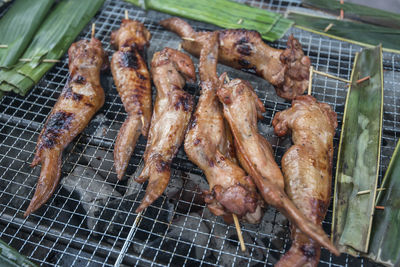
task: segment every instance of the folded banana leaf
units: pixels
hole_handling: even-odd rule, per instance
[[[333,38],[349,42],[368,47],[372,47],[376,45],[382,44],[384,51],[391,52],[400,53],[400,30],[384,27],[372,25],[364,23],[344,20],[330,19],[302,14],[294,12],[288,12],[288,18],[295,21],[296,27]],[[333,25],[327,32],[323,31],[332,23]]]
[[[30,62],[18,62],[12,69],[0,71],[0,90],[5,91],[13,91],[22,95],[25,95],[55,63],[42,62],[43,59],[59,59],[67,50],[74,40],[103,4],[105,0],[93,0],[89,1],[73,0],[62,0],[55,8],[42,24],[35,35],[31,43],[22,56],[22,58],[32,59]]]
[[[384,207],[384,210],[377,210],[374,217],[373,222],[369,253],[367,257],[379,263],[389,266],[400,266],[400,150],[400,141],[399,141],[394,152],[382,183],[381,187],[386,189],[383,191],[379,192],[376,204]]]
[[[334,199],[332,230],[333,241],[340,251],[358,256],[360,252],[366,253],[368,249],[372,224],[372,218],[375,211],[375,200],[380,158],[380,149],[382,129],[383,103],[383,84],[382,51],[381,45],[374,48],[364,49],[356,55],[352,72],[351,85],[347,95],[340,141],[337,164]],[[369,80],[357,83],[358,79],[370,76]],[[358,194],[363,191],[363,194]]]
[[[8,68],[15,64],[23,53],[45,17],[55,0],[38,0],[34,1],[16,0],[8,11],[0,20],[0,34],[1,38],[0,41],[1,45],[7,45],[7,48],[0,48],[0,67],[4,67]]]
[[[0,240],[0,266],[17,267],[22,267],[20,266],[27,267],[37,267],[37,265],[28,260],[25,256],[21,255],[18,251],[11,247],[6,243],[4,241]]]
[[[213,24],[223,28],[235,29],[240,28],[259,31],[264,39],[271,41],[281,38],[288,29],[292,26],[293,22],[284,18],[280,14],[242,4],[228,0],[199,0],[195,1],[189,0],[125,0],[125,1],[144,8],[155,10],[169,14],[187,18]]]
[[[350,2],[346,1],[342,4],[340,4],[339,0],[336,1],[332,0],[303,0],[302,2],[304,6],[323,10],[323,11],[339,16],[341,8],[344,12],[344,17],[350,19],[362,21],[368,23],[389,27],[400,29],[400,18],[399,14],[394,13],[362,5],[355,4]]]

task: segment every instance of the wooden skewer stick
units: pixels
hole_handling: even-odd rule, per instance
[[[362,190],[364,191],[360,191],[356,194],[358,195],[361,195],[370,193],[372,191],[370,190]],[[379,188],[377,189],[375,190],[377,191],[383,191],[387,188]]]
[[[61,61],[57,59],[56,59],[43,59],[42,62],[49,63],[56,63]]]
[[[325,76],[329,78],[335,79],[346,83],[351,83],[351,81],[338,77],[335,76],[327,73],[321,72],[316,70],[312,70],[314,71],[312,72],[320,75]]]
[[[325,32],[329,31],[332,27],[333,26],[335,25],[332,23],[331,23],[324,29],[324,33]]]
[[[183,40],[191,41],[195,41],[195,39],[194,38],[186,37],[182,37]]]
[[[142,125],[143,127],[145,125],[144,120],[144,116],[142,114],[141,118],[140,116]]]
[[[129,18],[128,10],[125,10],[125,19],[128,20]]]
[[[124,257],[129,246],[129,242],[132,238],[134,231],[135,230],[137,225],[138,225],[141,218],[142,211],[138,213],[136,218],[130,230],[125,242],[124,243],[119,255],[114,265],[116,267],[118,266],[119,267]]]
[[[8,48],[8,45],[0,45],[0,48]]]
[[[311,95],[312,87],[312,82],[313,70],[313,66],[311,66],[309,72],[310,70],[309,79],[309,84],[308,91],[308,95]]]
[[[92,25],[91,37],[93,40],[95,33],[95,28],[96,26],[94,22]]]
[[[242,252],[245,252],[246,250],[246,248],[242,234],[238,219],[236,214],[232,214],[233,220],[234,218],[234,222],[236,229],[237,233],[240,244],[240,245]]]
[[[366,76],[366,77],[360,79],[355,82],[358,84],[370,79],[370,76]]]
[[[230,79],[227,74],[225,77],[226,82],[230,83],[228,82],[230,82]]]
[[[379,210],[383,210],[386,208],[383,206],[376,206],[375,208]]]

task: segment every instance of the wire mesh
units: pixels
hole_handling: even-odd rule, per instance
[[[240,250],[234,225],[228,225],[208,211],[202,202],[201,191],[207,187],[203,174],[180,150],[172,165],[171,180],[165,194],[146,210],[134,231],[132,239],[127,239],[128,232],[136,217],[135,210],[144,195],[145,185],[136,184],[132,178],[140,164],[145,147],[145,139],[140,139],[128,167],[126,180],[118,182],[113,165],[113,145],[118,131],[126,115],[109,73],[102,76],[102,85],[106,92],[106,103],[88,126],[67,148],[63,154],[62,179],[53,197],[38,211],[24,219],[23,214],[33,194],[40,168],[30,168],[37,137],[69,76],[66,54],[26,97],[10,94],[0,99],[0,237],[27,257],[43,266],[113,266],[124,244],[128,242],[128,249],[124,256],[121,264],[131,266],[199,265],[210,266],[232,265],[249,266],[273,265],[290,247],[290,235],[287,220],[271,206],[267,208],[262,222],[258,225],[242,224],[242,230],[247,250],[244,254]],[[129,11],[130,18],[142,21],[152,34],[151,46],[148,50],[148,59],[155,52],[166,46],[177,48],[180,38],[158,26],[158,20],[168,16],[152,11],[146,12],[122,1],[108,0],[92,22],[96,23],[96,37],[101,40],[106,51],[111,55],[110,33],[119,27],[125,8]],[[315,69],[349,79],[355,52],[361,50],[359,46],[323,37],[294,28],[284,38],[270,45],[279,48],[285,48],[288,35],[293,33],[301,42]],[[385,98],[380,177],[386,169],[398,138],[399,128],[398,118],[400,105],[397,88],[399,84],[400,55],[384,53]],[[227,71],[230,77],[239,77],[250,81],[267,110],[259,124],[260,132],[272,143],[278,163],[290,144],[290,138],[277,138],[272,132],[271,121],[276,112],[289,107],[290,103],[277,97],[273,88],[265,80],[218,64],[218,72]],[[334,141],[337,150],[347,88],[344,83],[316,75],[313,80],[313,95],[319,100],[330,104],[338,115],[339,126]],[[370,266],[375,265],[367,260],[344,255],[337,257],[322,249],[320,266]],[[282,12],[288,6],[298,6],[300,1],[240,1],[259,7]],[[332,213],[330,208],[323,224],[324,230],[330,234]],[[190,22],[197,30],[212,30],[216,27],[202,23]],[[192,94],[198,96],[199,88],[196,83],[185,88]],[[78,38],[90,39],[89,25]]]

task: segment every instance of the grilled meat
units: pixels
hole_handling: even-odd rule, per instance
[[[142,23],[124,18],[120,28],[112,33],[111,38],[111,42],[118,51],[113,54],[111,64],[111,68],[114,80],[125,109],[128,115],[119,132],[116,140],[114,152],[114,163],[118,179],[122,179],[140,134],[147,136],[150,124],[152,103],[151,98],[151,86],[150,75],[145,61],[142,56],[145,48],[149,45],[149,41],[151,37],[150,32],[146,29]]]
[[[284,214],[295,225],[305,234],[330,250],[335,254],[339,254],[338,250],[334,247],[324,232],[321,226],[312,222],[304,216],[288,197],[284,191],[282,175],[274,160],[269,143],[258,133],[257,126],[257,115],[259,118],[264,110],[261,103],[254,92],[249,83],[236,79],[221,87],[217,92],[218,97],[224,106],[224,117],[229,122],[235,141],[235,145],[239,160],[246,171],[250,174],[264,199],[269,204],[274,206]]]
[[[297,96],[303,94],[308,85],[310,62],[309,58],[303,54],[301,44],[291,35],[287,42],[287,47],[285,50],[275,49],[263,42],[259,33],[255,31],[240,29],[228,29],[219,31],[219,61],[237,69],[247,70],[257,74],[275,86],[276,91],[279,97],[291,100]],[[184,39],[181,46],[187,51],[195,56],[199,56],[203,45],[202,40],[202,36],[210,34],[209,32],[195,32],[188,23],[181,19],[177,18],[170,18],[159,22],[162,26],[174,32]]]
[[[60,178],[62,151],[87,125],[95,113],[101,108],[104,103],[104,92],[100,84],[100,71],[107,63],[107,58],[100,41],[94,38],[89,41],[82,40],[71,45],[68,52],[69,56],[69,65],[70,79],[66,85],[51,112],[38,138],[35,157],[31,165],[33,167],[41,162],[42,166],[35,193],[25,213],[26,216],[40,208],[51,196],[55,190]]]
[[[318,103],[313,96],[298,96],[292,103],[292,107],[284,111],[277,113],[272,122],[275,132],[279,136],[283,136],[291,132],[294,145],[286,152],[282,159],[282,168],[285,180],[285,189],[289,197],[301,212],[315,224],[320,225],[325,217],[330,202],[333,152],[333,139],[337,125],[336,114],[327,103]],[[276,266],[317,266],[319,261],[320,253],[320,245],[299,230],[295,225],[291,225],[292,238],[293,240],[291,248],[279,262]]]
[[[149,180],[145,196],[140,206],[138,207],[137,212],[141,211],[147,207],[163,193],[170,179],[170,165],[182,142],[190,119],[194,104],[192,96],[188,93],[182,90],[186,81],[195,81],[196,77],[194,66],[189,56],[183,53],[170,48],[166,48],[154,54],[151,64],[151,71],[154,83],[157,89],[157,95],[151,122],[146,150],[144,156],[145,165],[140,176],[135,181],[142,182]]]
[[[225,125],[222,112],[222,108],[216,95],[216,89],[223,83],[224,75],[219,82],[216,71],[218,52],[218,33],[213,33],[205,37],[204,44],[200,56],[199,71],[202,89],[198,104],[188,131],[185,138],[184,147],[189,159],[203,170],[210,186],[210,190],[204,193],[206,203],[213,214],[224,217],[225,221],[231,222],[233,213],[252,223],[258,222],[262,216],[261,206],[262,202],[250,177],[246,175],[242,169],[232,161],[232,150],[228,142],[229,137],[226,133],[230,129]]]

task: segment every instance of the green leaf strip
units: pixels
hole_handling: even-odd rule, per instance
[[[383,116],[383,81],[382,58],[382,47],[378,46],[374,48],[365,49],[356,55],[352,73],[351,86],[347,94],[341,135],[338,156],[335,185],[332,230],[334,244],[338,246],[340,251],[354,255],[367,252],[370,238],[373,216],[375,209],[376,188],[378,179]],[[367,76],[371,76],[369,80],[360,83],[356,81]],[[358,192],[368,190],[369,194],[358,194]]]

